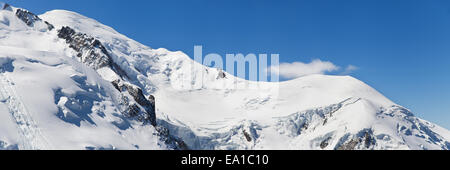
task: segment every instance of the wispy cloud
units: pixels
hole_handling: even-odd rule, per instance
[[[341,68],[331,62],[327,61],[323,61],[319,59],[314,59],[316,60],[313,60],[309,63],[298,62],[288,63],[280,63],[279,67],[273,66],[269,68],[271,72],[277,73],[282,77],[289,79],[292,79],[308,75],[315,74],[323,74],[337,72],[341,70]],[[342,74],[349,74],[354,71],[358,69],[357,67],[352,65],[348,65],[341,73]]]
[[[348,65],[345,69],[341,74],[342,75],[346,75],[352,73],[357,70],[359,69],[359,68],[353,65]]]

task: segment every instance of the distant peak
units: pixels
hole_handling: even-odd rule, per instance
[[[52,30],[54,27],[54,26],[46,21],[44,21],[36,15],[33,13],[27,10],[23,9],[17,9],[16,14],[16,16],[29,26],[33,27],[34,26],[36,22],[42,22],[46,25],[48,30]]]
[[[6,3],[2,2],[0,2],[0,9],[3,10],[8,10],[12,11],[12,9],[10,5]]]
[[[28,26],[31,27],[35,27],[33,28],[43,31],[53,30],[54,26],[48,22],[41,19],[40,17],[33,13],[25,9],[21,8],[17,8],[10,5],[8,3],[0,2],[0,11],[6,11],[13,14],[20,20]]]

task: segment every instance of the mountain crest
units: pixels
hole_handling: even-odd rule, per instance
[[[10,5],[6,3],[0,2],[0,9],[3,10],[7,10],[12,11],[12,9]]]
[[[127,114],[132,117],[138,117],[139,120],[145,121],[149,121],[154,126],[156,126],[155,106],[144,95],[142,89],[136,86],[129,83],[125,83],[124,77],[126,80],[128,77],[124,71],[116,64],[113,61],[109,53],[99,40],[96,39],[83,33],[78,33],[73,29],[67,26],[63,26],[62,28],[58,30],[58,37],[65,40],[71,49],[77,52],[77,57],[80,58],[81,62],[92,68],[96,70],[104,68],[111,69],[115,74],[119,75],[120,79],[116,79],[111,82],[117,90],[123,94],[123,104],[128,105]],[[134,99],[136,103],[129,101]],[[126,96],[131,95],[131,98]]]
[[[111,66],[112,62],[110,56],[104,47],[100,42],[100,41],[94,38],[82,33],[78,33],[74,30],[67,26],[65,26],[58,30],[58,37],[65,40],[69,47],[73,49],[78,52],[77,57],[79,57],[83,63],[95,69],[97,69],[108,66]]]
[[[269,82],[250,82],[235,77],[219,69],[207,67],[195,62],[182,52],[173,52],[163,49],[153,49],[141,44],[94,20],[73,12],[57,10],[38,16],[28,11],[1,4],[0,14],[0,149],[227,149],[340,149],[344,150],[361,149],[450,149],[450,134],[448,130],[414,116],[409,110],[397,105],[366,84],[350,76],[312,75],[281,83]],[[238,83],[260,83],[266,89],[216,88],[223,84],[232,86]],[[192,84],[201,81],[206,88],[195,89],[183,88],[185,82]]]
[[[40,17],[29,11],[25,9],[17,8],[15,8],[10,5],[6,3],[0,3],[0,10],[11,12],[13,12],[16,17],[18,18],[29,27],[33,27],[39,30],[44,31],[49,31],[55,28],[54,27],[54,26],[46,21],[42,20]]]
[[[54,26],[47,22],[48,21],[43,21],[43,20],[33,13],[29,12],[28,10],[22,9],[17,9],[16,12],[16,16],[24,22],[29,26],[32,27],[34,26],[36,22],[43,22],[47,25],[47,29],[50,30],[54,29]]]

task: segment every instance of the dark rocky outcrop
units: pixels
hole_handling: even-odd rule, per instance
[[[44,21],[36,15],[26,10],[22,9],[17,9],[16,12],[16,16],[24,22],[29,26],[32,27],[37,22],[43,22],[47,25],[47,29],[50,30],[54,29],[54,26],[51,24],[45,21]],[[4,7],[5,10],[5,7],[10,6],[6,4]]]
[[[118,75],[122,78],[128,78],[127,74],[115,63],[109,53],[100,41],[86,34],[77,32],[73,29],[67,26],[65,26],[58,30],[58,37],[65,40],[69,47],[73,49],[77,53],[76,55],[80,58],[81,62],[94,69],[99,69],[105,67],[109,67]],[[154,126],[156,126],[156,113],[155,111],[154,96],[152,101],[148,100],[143,93],[142,89],[134,85],[127,83],[123,83],[127,81],[118,79],[112,82],[113,86],[119,91],[123,93],[127,93],[133,98],[136,103],[130,102],[130,99],[124,94],[122,98],[123,105],[127,105],[126,114],[131,117],[136,117],[140,120],[146,122],[150,122]]]
[[[148,99],[154,109],[155,109],[156,101],[154,96],[152,95],[150,95]]]
[[[156,126],[156,129],[159,134],[160,140],[164,142],[169,148],[179,150],[189,150],[189,148],[185,142],[181,139],[173,136],[172,134],[171,136],[169,129],[165,127],[161,126]]]
[[[364,143],[366,148],[371,148],[369,147],[373,144],[373,140],[371,134],[369,132],[365,132],[364,139]]]
[[[344,143],[340,145],[335,149],[340,150],[354,150],[361,147],[361,146],[366,147],[364,148],[368,149],[375,144],[375,139],[371,136],[373,136],[373,131],[370,129],[366,130],[364,130],[355,135],[355,137]],[[359,145],[360,147],[358,147]]]
[[[99,41],[94,38],[82,33],[78,33],[70,27],[65,26],[58,30],[58,37],[64,39],[70,48],[74,49],[78,53],[77,57],[81,58],[82,62],[92,68],[97,69],[108,66],[112,64],[110,55],[107,52],[104,46]]]
[[[156,126],[156,116],[155,107],[154,103],[153,103],[148,100],[147,100],[142,91],[140,88],[129,84],[127,84],[125,85],[129,94],[133,97],[136,102],[144,108],[147,114],[146,119],[144,119],[148,121],[154,126]]]
[[[248,142],[251,142],[252,140],[251,135],[244,130],[243,131],[244,136]]]
[[[321,149],[325,149],[329,144],[329,141],[333,138],[329,137],[327,138],[323,141],[320,143],[320,147]]]
[[[189,149],[185,143],[180,139],[170,135],[169,130],[162,126],[158,126],[156,122],[156,114],[155,97],[151,95],[147,98],[144,94],[143,90],[139,87],[128,82],[129,78],[130,79],[126,72],[117,64],[115,63],[110,54],[100,41],[86,34],[77,32],[73,29],[67,26],[65,26],[58,30],[58,37],[65,40],[68,45],[78,54],[76,54],[81,60],[81,62],[96,70],[105,67],[111,68],[120,78],[110,83],[122,94],[122,104],[126,107],[124,115],[136,119],[145,123],[149,123],[154,126],[159,134],[160,140],[165,142],[171,149]]]
[[[127,111],[129,116],[134,117],[138,116],[141,120],[150,122],[153,126],[156,126],[156,117],[155,102],[155,98],[151,94],[148,101],[147,99],[143,93],[142,89],[136,86],[126,83],[120,82],[122,81],[118,80],[112,82],[113,86],[118,90],[121,92],[128,92],[128,93],[134,100],[138,104],[144,109],[145,113],[143,116],[140,116],[141,111],[139,107],[135,104],[130,105],[128,111]],[[122,97],[127,98],[122,100],[127,101],[130,100],[125,96]],[[128,105],[130,104],[127,102],[123,102]]]
[[[111,56],[103,45],[100,41],[88,35],[82,33],[78,33],[73,29],[67,26],[65,26],[58,30],[58,37],[65,40],[69,47],[77,52],[77,57],[79,57],[83,63],[94,69],[98,69],[104,67],[109,67],[121,77],[124,78],[129,78],[125,71],[118,65],[114,62]]]
[[[224,71],[222,70],[220,70],[217,78],[215,79],[221,79],[226,78],[226,75]]]
[[[130,104],[127,110],[127,112],[130,117],[134,117],[138,116],[141,111],[138,105],[134,104],[131,105]]]
[[[6,3],[4,4],[3,5],[2,10],[12,10],[10,5]]]
[[[337,150],[355,150],[357,145],[360,143],[360,139],[351,139],[350,141],[338,147]]]

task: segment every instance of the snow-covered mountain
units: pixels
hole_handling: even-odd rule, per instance
[[[260,82],[249,82],[219,70],[198,64],[182,52],[172,52],[165,49],[153,49],[137,42],[94,20],[70,11],[54,10],[38,16],[28,11],[5,4],[0,4],[0,149],[296,149],[450,149],[450,131],[416,117],[408,110],[394,103],[366,84],[350,76],[311,75],[280,83]],[[250,84],[261,88],[230,88],[237,84]],[[201,87],[194,90],[184,86],[201,83]]]

